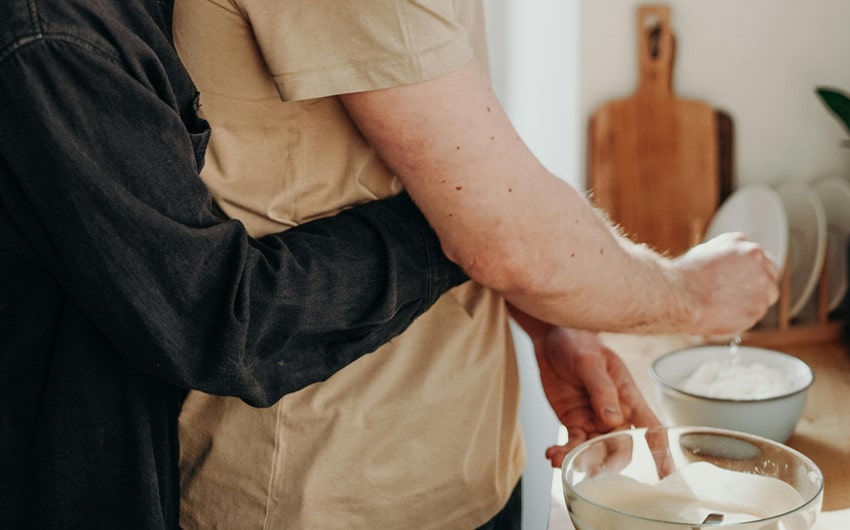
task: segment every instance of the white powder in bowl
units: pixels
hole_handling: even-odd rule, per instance
[[[741,400],[760,399],[779,396],[788,392],[794,382],[784,375],[780,370],[766,366],[760,363],[743,364],[727,360],[725,361],[711,361],[701,364],[681,385],[682,390],[697,395],[716,398]]]
[[[655,520],[697,525],[710,513],[724,513],[724,524],[752,522],[790,512],[804,505],[805,501],[799,492],[786,482],[776,478],[722,468],[708,462],[692,462],[654,484],[640,481],[625,475],[608,475],[582,481],[575,488],[584,498],[622,513]],[[571,504],[570,510],[588,524],[587,528],[615,528],[623,519],[590,505],[586,505],[580,500]],[[758,528],[788,528],[787,524],[800,520],[804,515],[792,515],[779,522]],[[647,521],[644,526],[636,519],[628,528],[657,528],[659,523]]]

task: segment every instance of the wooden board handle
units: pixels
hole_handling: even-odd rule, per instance
[[[670,7],[665,5],[640,5],[637,12],[637,27],[640,76],[639,80],[638,93],[658,93],[666,95],[672,95],[672,74],[675,46],[674,37],[670,25]]]

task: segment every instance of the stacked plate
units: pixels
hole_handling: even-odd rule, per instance
[[[840,177],[823,177],[809,182],[797,180],[785,182],[773,187],[762,184],[753,184],[740,188],[723,203],[713,217],[706,234],[706,239],[731,231],[743,232],[748,239],[760,244],[790,274],[789,317],[794,318],[816,310],[814,293],[822,271],[826,272],[828,283],[828,310],[835,309],[842,301],[848,289],[848,238],[850,234],[850,181]],[[778,319],[778,310],[774,306],[765,318],[766,323],[775,323]]]

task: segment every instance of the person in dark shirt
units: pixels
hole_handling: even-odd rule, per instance
[[[406,195],[357,206],[336,215],[257,240],[249,238],[241,222],[224,219],[199,177],[210,129],[197,115],[197,92],[171,45],[171,4],[155,0],[126,0],[122,2],[10,0],[0,5],[0,398],[0,528],[178,528],[177,417],[186,388],[239,397],[254,406],[268,406],[284,395],[321,380],[400,333],[446,290],[466,280],[465,274],[444,256],[434,232]]]

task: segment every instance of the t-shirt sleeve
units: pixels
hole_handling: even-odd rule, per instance
[[[433,79],[457,69],[470,60],[473,54],[466,32],[456,19],[453,0],[294,0],[283,2],[239,0],[239,8],[248,18],[267,67],[283,100],[298,100],[393,87]]]
[[[400,333],[444,292],[466,278],[439,250],[439,240],[406,195],[373,202],[258,240],[249,238],[241,222],[221,220],[213,211],[211,198],[200,180],[191,137],[177,111],[157,94],[169,92],[159,76],[141,80],[125,71],[117,58],[65,40],[27,44],[0,62],[0,243],[5,256],[53,277],[68,300],[98,328],[126,362],[141,371],[180,386],[240,397],[253,405],[269,405],[285,394],[322,380]]]

